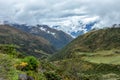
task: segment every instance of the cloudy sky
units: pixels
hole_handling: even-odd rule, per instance
[[[93,21],[98,21],[98,23],[94,26],[98,27],[102,27],[114,24],[115,23],[120,23],[120,0],[0,0],[0,21],[6,20],[8,21],[20,23],[32,24],[32,25],[36,24],[40,24],[57,25],[65,25],[67,26],[71,24],[71,23],[75,23],[78,21],[82,21],[85,23]]]

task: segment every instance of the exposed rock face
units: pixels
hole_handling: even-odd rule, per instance
[[[18,79],[19,80],[36,80],[31,76],[29,76],[25,74],[19,74]]]

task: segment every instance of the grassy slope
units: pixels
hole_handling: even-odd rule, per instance
[[[120,78],[120,54],[119,52],[120,50],[112,49],[114,50],[105,50],[92,53],[94,52],[78,52],[74,54],[74,57],[67,59],[60,60],[56,61],[54,61],[54,64],[59,68],[63,75],[68,76],[69,80],[81,80],[79,79],[86,80],[119,80]],[[117,50],[117,54],[116,52]]]
[[[65,47],[59,52],[55,55],[52,57],[52,59],[57,60],[57,59],[61,59],[70,58],[74,56],[74,53],[79,52],[94,52],[104,50],[119,49],[120,49],[120,28],[106,28],[108,29],[95,30],[94,32],[94,30],[85,34],[81,36],[80,36],[74,40]]]
[[[14,65],[22,61],[22,59],[20,58],[15,58],[11,56],[8,54],[6,54],[0,53],[0,79],[3,80],[18,80],[18,75],[21,74],[28,74],[29,72],[29,76],[31,76],[36,80],[46,80],[46,78],[42,72],[35,72],[30,70],[28,71],[22,71],[17,69]]]
[[[65,74],[63,75],[68,76],[69,80],[81,80],[79,79],[86,80],[111,80],[109,79],[114,80],[119,80],[120,78],[120,65],[108,64],[101,64],[93,63],[86,61],[82,60],[79,58],[76,58],[72,59],[67,59],[59,61],[55,61],[54,64],[56,64],[57,68],[58,66],[60,70],[59,71],[63,72],[60,74]]]
[[[4,54],[0,53],[0,79],[3,80],[17,80],[18,79],[18,75],[19,71],[16,70],[14,66],[13,66],[16,61],[17,60],[13,58],[6,54]]]
[[[120,28],[112,28],[110,29],[106,29],[94,31],[89,32],[84,35],[80,36],[76,39],[74,40],[64,48],[57,54],[52,57],[51,60],[56,60],[52,62],[59,67],[60,70],[64,72],[62,74],[69,76],[69,80],[81,80],[79,79],[86,80],[119,80],[120,78],[120,42]]]
[[[43,54],[40,54],[40,52],[35,52],[36,50],[40,51],[41,50],[45,53],[50,54],[54,53],[55,50],[47,40],[41,37],[35,36],[32,35],[25,32],[19,30],[15,28],[5,25],[0,25],[0,44],[13,44],[19,46],[18,50],[22,53],[25,53],[27,55],[32,55],[38,57],[39,57]]]
[[[118,53],[116,53],[116,51],[120,51],[120,50],[110,50],[106,51],[100,51],[95,53],[94,52],[92,56],[85,56],[84,55],[83,60],[95,63],[99,63],[112,64],[120,64],[120,52]]]
[[[25,75],[33,77],[36,80],[61,80],[61,79],[62,77],[63,79],[62,80],[66,80],[64,78],[64,77],[64,75],[60,75],[59,72],[58,67],[53,64],[49,62],[46,60],[40,60],[32,56],[20,57],[19,58],[19,53],[16,51],[14,46],[12,45],[1,45],[0,48],[0,80],[18,80],[19,73],[20,74],[25,74]],[[26,64],[27,62],[27,66]]]

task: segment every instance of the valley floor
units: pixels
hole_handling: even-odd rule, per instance
[[[61,74],[65,74],[63,75],[68,76],[69,80],[120,80],[120,50],[108,50],[106,51],[100,51],[92,53],[80,52],[76,52],[76,58],[74,55],[74,58],[67,59],[55,61],[54,64],[58,67],[59,67],[60,70],[64,72]]]

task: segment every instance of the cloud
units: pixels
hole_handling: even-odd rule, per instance
[[[94,18],[97,17],[96,19],[97,21],[99,18],[99,22],[94,26],[92,27],[100,27],[109,26],[115,23],[120,23],[120,4],[119,6],[120,0],[10,0],[6,1],[4,0],[0,0],[0,20],[7,20],[13,22],[23,23],[30,24],[40,24],[57,25],[62,25],[62,24],[66,25],[71,24],[71,21],[75,23],[76,23],[79,21],[84,21],[88,22],[95,21],[95,19]],[[70,26],[69,27],[70,29]]]

